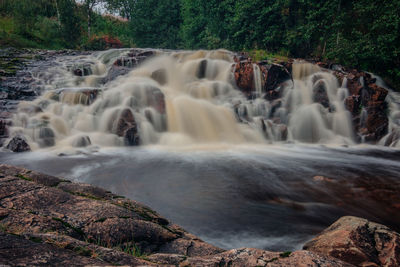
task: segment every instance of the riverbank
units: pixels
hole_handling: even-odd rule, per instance
[[[97,187],[86,184],[77,184],[63,179],[8,165],[0,165],[0,219],[1,229],[0,264],[37,266],[38,265],[69,265],[77,266],[94,265],[98,266],[121,265],[135,266],[139,265],[220,266],[298,266],[306,264],[313,266],[361,266],[397,266],[400,262],[400,235],[383,226],[355,217],[344,217],[306,245],[304,250],[293,252],[270,252],[258,249],[243,248],[226,251],[206,243],[159,215],[149,207]]]

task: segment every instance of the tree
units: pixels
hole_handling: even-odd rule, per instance
[[[145,47],[172,48],[177,48],[180,42],[179,35],[179,29],[182,21],[180,11],[180,5],[179,1],[173,0],[165,0],[161,1],[153,0],[137,0],[133,8],[131,15],[131,22],[132,36],[135,42],[138,46]]]

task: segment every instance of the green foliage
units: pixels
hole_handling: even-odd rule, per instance
[[[181,23],[180,9],[180,5],[179,1],[173,0],[166,0],[162,1],[152,0],[137,0],[133,9],[133,13],[131,17],[131,22],[132,36],[136,44],[141,47],[173,48],[176,48],[180,42],[178,34]]]
[[[102,49],[106,46],[99,40],[95,41],[91,36],[111,36],[119,39],[126,46],[196,49],[210,49],[223,48],[234,50],[257,51],[254,55],[256,59],[268,58],[275,54],[294,57],[315,57],[374,72],[382,76],[394,86],[400,87],[400,0],[386,1],[356,0],[332,0],[328,1],[310,0],[211,0],[207,1],[199,0],[58,0],[0,0],[0,46],[7,46],[49,48],[81,48]],[[94,12],[95,6],[101,1],[110,13],[122,16],[126,21],[110,16],[105,16]]]

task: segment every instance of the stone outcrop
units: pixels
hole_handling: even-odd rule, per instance
[[[400,266],[400,235],[383,225],[371,222],[365,219],[348,216],[340,219],[333,224],[319,235],[305,245],[304,249],[324,255],[328,255],[357,266],[376,266],[391,267]]]
[[[225,266],[223,267],[234,266],[238,267],[247,266],[266,266],[270,267],[297,266],[336,266],[351,267],[352,265],[336,259],[322,256],[312,252],[306,251],[287,252],[285,253],[264,251],[266,250],[246,248],[240,248],[209,256],[184,258],[180,255],[162,254],[155,254],[148,257],[150,260],[165,264],[172,264],[182,266]]]
[[[372,78],[370,74],[354,70],[353,69],[342,77],[347,79],[347,86],[350,96],[345,99],[345,107],[351,112],[353,119],[353,123],[354,129],[357,134],[359,139],[364,138],[365,141],[376,142],[388,133],[388,128],[389,122],[387,116],[387,103],[384,101],[388,93],[386,89],[380,87],[375,83],[376,79]],[[362,110],[365,110],[366,114],[362,114]]]
[[[252,98],[256,91],[256,87],[254,77],[255,76],[254,71],[254,65],[255,64],[259,67],[261,74],[261,86],[264,87],[265,85],[268,73],[266,67],[258,63],[253,63],[251,59],[249,59],[236,62],[234,69],[234,75],[236,84],[238,87],[247,97]]]
[[[74,183],[55,177],[7,165],[0,165],[0,264],[14,265],[111,266],[115,265],[134,266],[299,266],[324,266],[328,267],[355,266],[399,266],[399,234],[384,226],[354,217],[344,217],[335,223],[321,234],[305,245],[305,250],[290,252],[271,252],[259,249],[244,248],[225,251],[203,241],[162,217],[149,208],[135,201],[127,199],[100,188],[86,184]]]
[[[172,253],[184,256],[201,256],[219,253],[223,250],[206,243],[163,218],[149,208],[137,202],[113,194],[100,188],[84,184],[77,184],[58,178],[7,165],[0,165],[0,224],[1,228],[0,243],[0,264],[16,264],[31,263],[29,257],[34,257],[41,264],[55,265],[83,261],[80,265],[101,263],[105,265],[125,264],[134,266],[142,264],[151,266],[155,264],[146,260],[143,255],[157,253]]]

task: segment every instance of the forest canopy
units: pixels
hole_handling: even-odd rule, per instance
[[[166,0],[160,1],[150,0],[0,0],[0,46],[32,47],[51,49],[71,48],[76,49],[97,49],[91,40],[104,35],[116,38],[126,47],[146,47],[180,49],[212,49],[223,48],[237,51],[262,50],[277,54],[294,57],[313,57],[337,62],[342,64],[376,72],[386,78],[399,89],[400,82],[400,0],[389,1],[353,0],[346,1],[338,0],[323,1],[311,0],[244,0],[240,1],[226,0]]]

